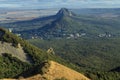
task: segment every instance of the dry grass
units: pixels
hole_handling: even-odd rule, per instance
[[[91,80],[89,79],[83,75],[71,69],[60,64],[53,61],[49,62],[51,63],[50,68],[49,68],[47,73],[43,75],[46,77],[47,77],[48,80],[50,80],[59,79],[63,77],[67,79],[68,80]]]
[[[44,80],[40,74],[34,76],[24,79],[27,80]],[[21,79],[20,78],[20,80],[21,80]]]

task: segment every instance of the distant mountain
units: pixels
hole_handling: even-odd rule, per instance
[[[61,8],[56,15],[40,18],[28,21],[19,22],[8,24],[14,26],[13,30],[14,29],[16,29],[15,32],[15,33],[19,33],[24,37],[30,36],[35,38],[64,38],[64,37],[68,38],[73,36],[74,38],[77,34],[77,37],[82,36],[83,36],[83,34],[88,37],[93,36],[100,37],[119,36],[120,32],[120,28],[119,26],[120,24],[118,19],[118,21],[114,20],[105,19],[93,17],[87,16],[81,16],[77,15],[69,10],[65,8]],[[19,31],[15,28],[18,28],[19,26],[24,27],[21,30],[23,31]],[[29,26],[30,27],[26,27],[25,29],[25,26]]]
[[[63,38],[78,37],[83,36],[92,37],[90,36],[99,37],[107,37],[120,36],[120,29],[119,24],[120,26],[120,22],[119,18],[110,18],[104,19],[106,18],[99,17],[95,15],[96,16],[86,16],[78,15],[74,13],[68,9],[64,8],[61,8],[56,15],[49,16],[35,19],[26,21],[14,22],[15,23],[0,24],[0,25],[5,27],[8,28],[12,28],[14,33],[18,33],[21,34],[22,37],[27,38],[46,38]]]
[[[74,13],[65,8],[61,8],[56,15],[56,16],[63,17],[67,16],[71,16],[76,15]]]
[[[48,24],[47,24],[44,26],[40,28],[36,29],[29,30],[21,32],[24,33],[25,32],[26,33],[30,33],[31,35],[38,34],[36,35],[44,38],[47,38],[51,36],[52,37],[62,37],[63,35],[63,34],[67,33],[65,34],[72,32],[73,32],[74,28],[72,26],[71,28],[71,23],[69,23],[73,20],[72,19],[71,17],[75,15],[67,9],[63,8],[54,16],[55,18],[55,20]],[[66,31],[68,30],[72,29],[71,30],[73,31]],[[73,25],[75,25],[74,23]],[[76,31],[76,28],[75,29]]]

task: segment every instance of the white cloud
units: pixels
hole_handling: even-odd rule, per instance
[[[120,9],[120,0],[0,0],[0,7],[19,7],[34,8],[59,8],[63,7],[74,8],[79,8],[94,7],[103,7],[101,8],[106,7],[108,8],[113,7],[119,7]]]

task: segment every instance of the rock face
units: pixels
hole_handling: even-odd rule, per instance
[[[66,16],[71,16],[75,14],[73,13],[67,9],[65,8],[61,8],[56,15],[57,16],[61,17]]]
[[[12,54],[12,56],[16,57],[22,61],[27,62],[28,62],[27,58],[28,60],[27,53],[25,53],[23,49],[20,45],[19,43],[17,48],[13,46],[12,47],[12,43],[2,42],[0,40],[0,55],[4,54],[2,53],[7,53]]]
[[[55,53],[53,48],[49,48],[47,51],[48,54],[53,54],[54,56]]]

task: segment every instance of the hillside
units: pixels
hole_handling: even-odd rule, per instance
[[[119,75],[120,77],[119,67],[118,67],[120,64],[120,56],[119,52],[120,42],[120,38],[93,38],[79,38],[77,39],[57,39],[47,40],[35,39],[29,40],[29,42],[45,50],[49,49],[51,46],[54,50],[56,56],[57,55],[66,60],[73,63],[74,64],[80,67],[80,70],[76,70],[79,71],[83,71],[87,76],[93,80],[102,80],[100,79],[107,80],[118,80],[120,79]],[[110,71],[111,70],[113,71]]]
[[[46,54],[47,56],[46,52],[42,51],[44,50],[39,49],[36,47],[30,44],[24,40],[20,38],[15,35],[4,29],[0,28],[0,65],[1,63],[0,68],[0,78],[11,78],[15,77],[20,74],[24,71],[25,71],[32,67],[32,66],[40,64],[42,61],[46,60]]]
[[[120,41],[119,43],[120,39],[118,38],[111,39],[107,38],[101,38],[103,39],[98,38],[94,39],[90,38],[81,38],[77,39],[59,39],[47,40],[35,39],[29,40],[29,42],[37,46],[38,47],[39,47],[46,50],[50,48],[48,47],[52,47],[53,48],[55,53],[66,60],[67,60],[79,66],[84,68],[84,69],[88,68],[88,69],[104,71],[108,71],[114,68],[119,66],[120,64],[120,57],[119,59],[120,55],[119,53]]]
[[[0,48],[2,49],[0,50],[4,50],[0,52],[3,53],[9,53],[13,55],[13,54],[16,55],[15,57],[16,57],[18,53],[19,57],[20,57],[20,55],[24,54],[23,55],[25,58],[25,56],[28,57],[35,55],[34,56],[37,54],[39,54],[39,58],[41,54],[42,56],[42,57],[47,55],[43,50],[39,49],[36,47],[30,44],[26,41],[19,37],[13,34],[7,30],[0,28],[0,36],[1,46],[4,46]],[[31,61],[32,59],[34,63],[35,61],[35,60],[31,58]],[[39,51],[38,52],[38,53],[35,52]],[[21,54],[19,54],[20,52]],[[38,57],[37,55],[36,57]]]
[[[45,73],[43,75],[39,74],[34,75],[30,77],[24,78],[23,79],[22,77],[18,79],[23,80],[21,79],[29,80],[91,80],[89,79],[82,74],[79,73],[73,70],[58,63],[53,61],[50,61],[49,63],[50,65],[47,69]],[[44,68],[46,65],[43,67]]]
[[[50,68],[49,66],[48,72],[47,72],[42,76],[44,76],[49,80],[61,79],[64,78],[68,80],[90,80],[88,78],[81,74],[73,70],[71,70],[71,69],[60,64],[53,61],[50,61]]]
[[[46,79],[51,80],[91,80],[89,79],[82,74],[79,73],[71,69],[60,64],[53,61],[50,61],[50,66],[46,72],[45,74],[41,75],[40,74],[30,77],[26,78],[26,80],[34,80],[32,79],[37,80],[41,80],[39,79],[44,80],[46,77]]]
[[[79,79],[79,76],[82,78],[82,75],[84,79],[84,76],[82,74],[80,75],[77,75],[81,73],[75,71],[70,69],[71,68],[76,65],[73,65],[73,66],[57,56],[53,55],[54,54],[49,54],[41,49],[38,48],[30,44],[26,41],[21,38],[20,38],[15,35],[4,29],[0,28],[0,60],[0,79],[5,78],[20,78],[18,77],[22,76],[26,78],[39,74],[43,76],[41,77],[44,77],[43,75],[47,75],[45,77],[47,77],[51,75],[48,73],[53,73],[56,74],[51,76],[55,78],[67,77],[67,71],[69,71],[74,74],[77,74],[74,77]],[[63,75],[59,73],[61,71],[66,70]],[[60,63],[70,67],[70,68],[65,67],[65,66],[58,64]],[[56,72],[54,73],[55,69],[57,71],[58,69],[58,72]],[[53,60],[54,60],[54,61],[50,61],[51,60]],[[49,64],[49,60],[50,62]]]

